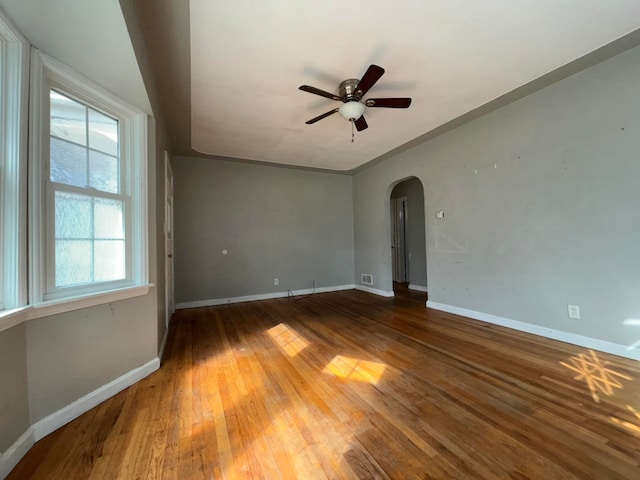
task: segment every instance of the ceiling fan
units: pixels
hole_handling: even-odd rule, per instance
[[[362,101],[363,96],[367,93],[380,78],[384,74],[385,70],[381,67],[376,65],[370,65],[362,79],[347,79],[340,83],[338,95],[307,85],[303,85],[299,87],[300,90],[319,95],[334,100],[343,102],[343,105],[311,119],[304,123],[308,124],[312,124],[333,114],[339,112],[341,116],[352,123],[359,132],[369,127],[363,115],[366,107],[401,108],[409,108],[412,98],[372,98]]]

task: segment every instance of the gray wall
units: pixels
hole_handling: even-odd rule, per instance
[[[398,183],[393,189],[390,198],[396,198],[407,197],[407,212],[405,224],[406,236],[406,241],[409,269],[409,284],[413,286],[427,287],[426,264],[427,263],[426,252],[425,219],[425,210],[423,188],[419,179],[413,178]]]
[[[155,332],[156,325],[154,316],[150,313],[155,311],[155,295],[144,296],[26,322],[26,334],[28,357],[29,412],[32,424],[120,376],[148,362],[157,356],[157,346]]]
[[[24,325],[20,325],[0,333],[0,455],[9,447],[26,431],[29,426],[27,379],[27,366],[25,332]]]
[[[387,203],[390,187],[396,181],[413,175],[423,180],[427,210],[429,297],[433,301],[626,345],[640,338],[639,328],[622,325],[625,319],[636,316],[640,310],[640,211],[638,197],[640,134],[640,98],[638,87],[640,75],[640,48],[635,48],[385,161],[357,173],[354,178],[355,271],[358,281],[361,272],[374,273],[375,288],[391,290],[391,267],[389,251],[389,210]],[[582,316],[579,321],[567,318],[567,304],[579,304]],[[445,210],[445,219],[435,219],[436,210]]]
[[[149,136],[154,148],[150,150],[150,156],[155,156],[155,162],[150,162],[148,179],[150,184],[155,186],[150,194],[149,205],[149,216],[155,218],[153,223],[155,230],[150,229],[149,241],[150,253],[150,266],[149,273],[150,281],[155,285],[154,290],[156,302],[151,311],[155,312],[156,326],[156,350],[159,354],[168,328],[166,305],[165,254],[164,218],[165,214],[165,177],[164,154],[167,147],[165,131],[158,128],[158,122],[150,118],[150,130],[153,125]]]
[[[174,164],[175,186],[175,231],[176,301],[181,303],[311,288],[313,279],[317,288],[353,284],[353,226],[351,176],[221,160],[175,157]],[[279,278],[279,286],[274,286],[274,278]],[[226,248],[228,255],[221,254]]]
[[[156,257],[151,262],[150,274],[155,280],[157,300],[157,334],[158,350],[162,349],[162,343],[167,331],[165,263],[166,259],[165,244],[164,221],[166,193],[165,188],[165,151],[171,151],[165,122],[169,115],[175,116],[181,102],[171,102],[172,106],[177,105],[169,112],[163,110],[162,97],[170,92],[175,94],[176,90],[172,84],[169,89],[165,83],[166,55],[179,56],[188,63],[188,50],[176,52],[172,44],[177,35],[188,33],[188,2],[171,0],[120,0],[120,4],[154,116],[150,121],[149,147],[151,156],[155,158],[155,167],[149,166],[149,182],[155,184],[155,196],[150,199],[150,214],[157,219],[155,229],[150,236],[150,240],[155,246]],[[165,58],[158,58],[149,54],[149,45],[161,44]],[[171,19],[182,29],[177,32],[172,29],[172,23],[166,21],[167,17]],[[181,79],[188,84],[190,78],[182,72]],[[167,28],[156,28],[157,23]]]

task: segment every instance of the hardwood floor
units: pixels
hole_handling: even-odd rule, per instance
[[[173,320],[162,369],[38,442],[10,475],[10,479],[313,479],[336,478],[367,479],[640,479],[640,366],[636,362],[424,308],[424,294],[405,291],[394,299],[385,299],[355,290],[293,298],[179,311]]]

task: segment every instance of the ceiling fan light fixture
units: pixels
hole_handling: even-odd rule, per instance
[[[359,119],[363,114],[365,110],[365,105],[358,101],[348,101],[339,108],[339,112],[342,117],[349,121],[353,120],[354,121]]]

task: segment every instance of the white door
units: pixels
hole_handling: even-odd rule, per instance
[[[172,315],[175,310],[174,287],[174,262],[173,255],[174,251],[173,244],[173,174],[169,158],[169,154],[165,150],[165,219],[164,223],[165,239],[165,283],[166,315],[166,325],[168,326]]]
[[[407,251],[406,246],[407,198],[404,197],[391,200],[392,241],[393,281],[403,283],[408,281]]]

